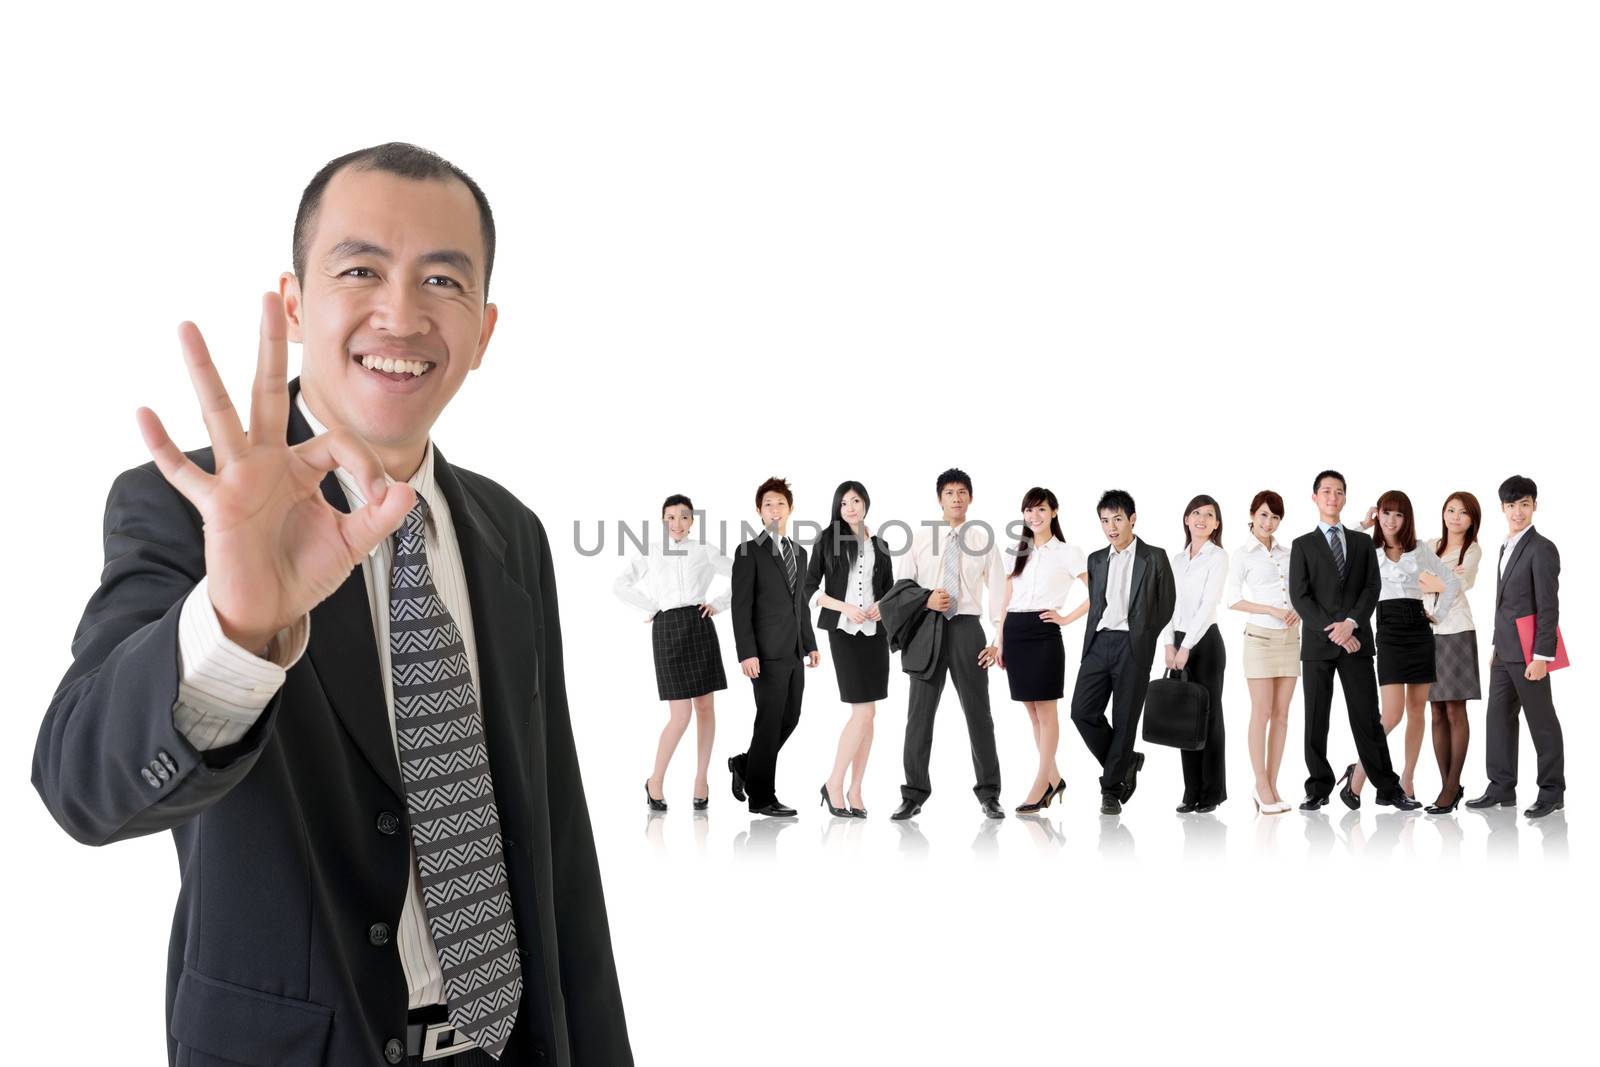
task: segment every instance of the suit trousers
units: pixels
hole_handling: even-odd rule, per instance
[[[1224,644],[1217,626],[1212,624],[1190,652],[1186,665],[1189,678],[1203,686],[1209,694],[1209,711],[1207,719],[1207,738],[1205,748],[1196,751],[1181,750],[1181,759],[1184,781],[1183,803],[1188,804],[1213,805],[1226,801],[1225,742],[1222,697],[1226,661]],[[1180,631],[1174,634],[1175,642],[1182,643],[1185,635]]]
[[[998,798],[1000,790],[1000,771],[990,705],[987,671],[978,664],[978,656],[986,644],[982,627],[976,616],[958,614],[947,621],[932,680],[910,677],[908,714],[903,756],[905,783],[901,790],[903,799],[921,803],[932,793],[929,772],[934,721],[947,676],[952,679],[966,720],[975,779],[974,792],[980,800]]]
[[[747,751],[740,760],[750,811],[756,811],[775,801],[775,776],[778,753],[797,725],[800,716],[805,672],[803,661],[799,659],[770,660],[763,658],[760,662],[760,675],[752,681],[756,709],[752,735]]]
[[[1550,675],[1535,683],[1524,676],[1526,664],[1519,662],[1501,662],[1494,656],[1490,672],[1490,687],[1486,718],[1486,769],[1490,784],[1487,792],[1504,802],[1514,801],[1518,776],[1519,710],[1526,716],[1537,756],[1538,801],[1557,801],[1564,798],[1564,752],[1562,731],[1554,708]]]
[[[1138,725],[1149,683],[1150,664],[1137,661],[1128,632],[1105,629],[1096,633],[1082,658],[1072,696],[1071,717],[1087,747],[1101,764],[1100,792],[1122,799],[1126,796],[1126,779],[1131,768]],[[1105,709],[1109,700],[1112,712],[1109,724],[1106,718]]]
[[[1305,714],[1304,754],[1308,772],[1305,788],[1307,797],[1328,798],[1337,780],[1326,754],[1335,673],[1337,673],[1344,696],[1350,726],[1359,762],[1381,798],[1387,798],[1399,791],[1398,776],[1393,769],[1385,733],[1382,727],[1374,662],[1372,655],[1353,655],[1341,652],[1335,659],[1303,659]]]

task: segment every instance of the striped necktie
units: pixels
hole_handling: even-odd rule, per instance
[[[785,567],[788,586],[792,592],[794,588],[797,576],[797,563],[791,543],[787,537],[779,537],[781,552]]]
[[[398,531],[391,572],[390,623],[391,673],[398,753],[427,920],[443,975],[443,988],[451,1024],[496,1060],[503,1052],[517,1015],[522,979],[498,819],[482,723],[462,634],[434,587],[424,541],[425,500],[420,496]]]
[[[1329,527],[1327,535],[1341,581],[1346,577],[1347,567],[1347,561],[1341,537],[1339,535],[1337,527]]]
[[[957,530],[951,529],[948,535],[943,563],[942,588],[949,593],[949,604],[942,614],[948,620],[956,613],[959,596],[960,580],[960,547],[957,541]]]

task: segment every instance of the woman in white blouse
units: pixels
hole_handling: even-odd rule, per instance
[[[1226,799],[1225,742],[1222,701],[1226,656],[1216,619],[1229,568],[1228,556],[1222,547],[1222,522],[1220,508],[1215,499],[1202,493],[1191,500],[1184,513],[1185,546],[1170,553],[1176,595],[1174,610],[1160,637],[1167,669],[1187,672],[1189,678],[1205,687],[1210,696],[1205,748],[1180,752],[1185,786],[1177,813],[1210,813]]]
[[[1393,489],[1383,494],[1361,523],[1364,530],[1376,526],[1373,535],[1379,567],[1380,588],[1375,633],[1382,724],[1387,734],[1405,717],[1404,762],[1399,784],[1407,796],[1414,798],[1414,776],[1425,730],[1428,692],[1437,674],[1432,624],[1438,617],[1425,609],[1424,596],[1440,593],[1434,611],[1447,614],[1459,594],[1460,581],[1430,548],[1417,539],[1413,507],[1406,493]],[[1347,807],[1357,808],[1365,777],[1359,762],[1347,766],[1340,795]]]
[[[1446,612],[1439,606],[1444,594],[1430,594],[1428,608],[1434,619],[1436,677],[1427,694],[1432,707],[1431,726],[1434,749],[1441,776],[1441,789],[1438,798],[1425,810],[1432,815],[1453,812],[1463,796],[1461,776],[1468,748],[1469,730],[1466,701],[1481,699],[1476,633],[1472,614],[1465,592],[1474,586],[1482,552],[1477,540],[1483,511],[1474,494],[1462,491],[1449,495],[1440,515],[1443,532],[1432,548],[1460,582],[1461,591]]]
[[[645,621],[652,625],[652,644],[659,698],[668,703],[669,718],[660,735],[654,768],[645,785],[647,804],[652,811],[668,810],[663,797],[664,773],[694,711],[697,723],[697,767],[692,798],[695,811],[707,809],[709,796],[708,771],[715,729],[713,692],[727,688],[720,649],[711,615],[730,607],[732,560],[715,547],[689,537],[695,517],[690,498],[674,494],[664,502],[662,511],[663,537],[649,540],[643,555],[632,560],[613,585],[618,598],[646,612]],[[706,596],[716,577],[725,585],[715,598]]]
[[[1068,614],[1062,614],[1075,579],[1087,584],[1087,563],[1082,551],[1066,541],[1059,525],[1057,497],[1046,488],[1032,487],[1022,500],[1022,520],[1025,530],[1015,550],[998,613],[1003,623],[998,627],[996,664],[1006,671],[1012,699],[1022,703],[1028,714],[1039,754],[1038,770],[1025,800],[1015,811],[1025,814],[1038,812],[1065,790],[1064,780],[1056,764],[1059,735],[1058,704],[1064,693],[1065,655],[1061,629],[1082,617],[1089,610],[1087,597]]]
[[[1251,504],[1250,537],[1232,556],[1225,601],[1234,610],[1250,614],[1243,637],[1243,666],[1252,706],[1247,744],[1256,782],[1252,799],[1259,813],[1277,814],[1289,811],[1292,806],[1281,798],[1276,785],[1287,737],[1288,713],[1300,671],[1300,620],[1289,601],[1287,585],[1290,568],[1290,547],[1274,538],[1284,514],[1284,502],[1280,494],[1266,489],[1257,493]]]

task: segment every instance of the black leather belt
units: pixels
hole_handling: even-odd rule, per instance
[[[469,1038],[458,1034],[448,1019],[447,1011],[442,1004],[414,1010],[409,1013],[406,1031],[406,1055],[413,1057],[420,1057],[423,1061],[444,1060],[478,1046]]]

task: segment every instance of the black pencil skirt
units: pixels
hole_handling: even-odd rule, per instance
[[[659,700],[686,699],[727,688],[716,630],[711,618],[701,616],[699,605],[689,605],[657,612],[652,619],[652,645]]]
[[[1064,692],[1065,655],[1060,625],[1040,620],[1039,611],[1008,611],[1003,624],[1003,656],[1011,698],[1016,701],[1043,701],[1060,700]]]
[[[1376,648],[1377,656],[1377,675],[1379,685],[1433,683],[1436,678],[1435,639],[1420,599],[1401,598],[1380,601],[1377,608]]]
[[[875,633],[871,635],[842,633],[836,629],[829,631],[830,654],[833,661],[841,700],[850,704],[872,703],[887,698],[890,657],[884,622],[879,621]]]

